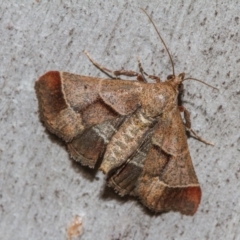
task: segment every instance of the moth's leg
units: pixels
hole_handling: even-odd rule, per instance
[[[185,126],[187,129],[191,129],[191,125],[190,112],[183,106],[179,106],[180,113],[181,112],[185,113],[184,114]]]
[[[129,70],[118,70],[113,72],[115,76],[119,76],[122,75],[130,77],[137,77],[137,80],[141,82],[146,82],[146,80],[142,74]]]
[[[144,75],[144,74],[149,77],[149,78],[154,80],[158,83],[161,82],[160,78],[157,76],[147,74],[143,69],[142,65],[140,61],[140,59],[138,56],[137,61],[138,59],[138,64],[140,71],[143,77]]]
[[[113,71],[108,69],[107,68],[102,66],[93,59],[87,51],[83,52],[86,54],[89,59],[93,64],[94,65],[99,69],[104,72],[104,73],[112,78],[114,78],[114,77],[108,74],[108,72],[114,75]]]
[[[184,113],[185,124],[186,130],[192,133],[195,137],[195,138],[204,143],[210,145],[214,146],[214,144],[205,140],[198,135],[191,127],[191,124],[190,113],[185,107],[181,106],[179,106],[179,110]]]
[[[115,77],[116,78],[118,78],[118,76],[122,75],[130,77],[137,77],[137,80],[142,82],[145,81],[144,76],[143,78],[142,74],[132,71],[124,70],[120,70],[114,71],[102,66],[95,61],[86,50],[85,53],[90,60],[95,66],[108,75],[110,75],[106,72],[108,72],[114,75]],[[114,77],[111,76],[113,79]]]

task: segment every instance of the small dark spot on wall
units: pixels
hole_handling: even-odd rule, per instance
[[[37,222],[38,213],[37,215],[37,212],[34,216],[34,221]]]
[[[204,26],[206,22],[207,19],[206,16],[200,24],[202,26]]]
[[[68,48],[73,42],[74,41],[70,40],[67,45],[68,45]]]
[[[221,104],[218,108],[218,111],[221,111],[223,109]]]
[[[2,204],[1,203],[0,208],[1,212],[4,213],[5,211],[5,210]]]
[[[63,6],[64,9],[69,9],[69,6],[65,4]]]
[[[75,29],[71,29],[69,32],[70,37],[73,33],[75,31],[73,30]]]
[[[215,226],[216,227],[220,227],[221,226],[218,222]]]
[[[54,194],[56,197],[57,198],[59,198],[60,194],[60,193],[57,189],[56,191],[55,189]]]
[[[44,197],[41,193],[40,196],[40,200],[44,200]]]
[[[239,17],[237,17],[239,16],[235,17],[235,21],[238,25],[239,21]]]
[[[219,12],[215,11],[215,17],[219,14],[217,13]]]
[[[9,30],[13,30],[13,26],[8,25],[7,28]]]

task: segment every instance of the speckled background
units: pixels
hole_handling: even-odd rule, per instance
[[[76,215],[83,217],[84,234],[77,239],[116,239],[182,239],[240,239],[240,180],[240,81],[239,76],[240,70],[239,1],[67,1],[55,1],[12,0],[0,2],[0,136],[0,239],[55,239],[59,240],[67,239],[66,229]],[[63,70],[78,74],[105,77],[89,61],[82,51],[88,50],[97,61],[110,68],[116,70],[123,68],[137,70],[137,56],[139,56],[146,71],[159,76],[164,80],[171,71],[170,61],[150,22],[138,7],[143,7],[149,12],[166,42],[173,56],[177,74],[184,71],[186,75],[199,78],[219,88],[218,92],[202,84],[192,81],[185,82],[184,105],[191,112],[193,128],[205,139],[215,142],[215,147],[208,146],[190,137],[188,141],[193,161],[203,192],[202,201],[196,214],[192,218],[172,212],[160,215],[151,214],[132,198],[121,198],[105,185],[105,176],[97,170],[90,170],[75,163],[70,159],[63,143],[45,130],[38,117],[38,106],[34,86],[35,81],[48,70]]]

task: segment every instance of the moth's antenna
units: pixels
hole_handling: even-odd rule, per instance
[[[219,91],[219,89],[209,84],[208,84],[205,82],[201,80],[194,78],[186,78],[182,81],[189,80],[194,80],[202,83],[210,87]]]
[[[147,16],[153,25],[157,33],[165,48],[168,54],[171,61],[173,73],[174,77],[175,75],[174,64],[172,58],[168,49],[164,41],[159,32],[152,19],[148,14],[143,8],[140,8]]]

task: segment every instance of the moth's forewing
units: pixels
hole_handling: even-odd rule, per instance
[[[139,91],[141,91],[143,83],[128,81],[104,79],[82,76],[64,72],[52,71],[45,74],[37,81],[35,86],[39,102],[40,111],[41,117],[49,130],[68,142],[83,132],[85,129],[97,124],[123,116],[125,116],[135,111],[140,104],[139,95]],[[112,82],[112,81],[119,85],[117,88]]]

